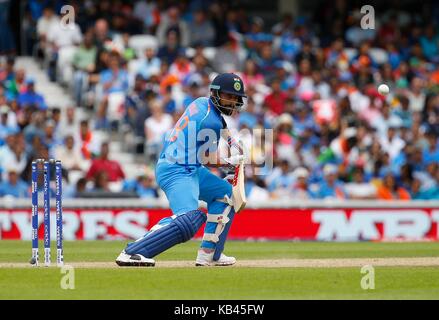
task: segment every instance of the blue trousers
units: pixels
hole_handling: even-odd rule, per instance
[[[171,209],[174,215],[180,215],[190,211],[198,209],[198,200],[206,201],[209,214],[221,214],[229,204],[217,201],[217,199],[223,199],[225,195],[231,197],[232,193],[232,186],[226,181],[216,176],[203,166],[184,166],[176,164],[170,164],[166,162],[159,162],[156,168],[156,179],[159,186],[165,193],[169,201]],[[224,242],[231,224],[234,212],[233,207],[229,215],[230,220],[227,225],[217,246],[214,242],[206,241],[202,241],[201,246],[203,248],[223,250]],[[205,233],[215,233],[217,223],[211,222],[207,222],[205,228]],[[172,219],[168,217],[159,221],[158,224],[165,225],[169,223]],[[220,253],[215,250],[215,259],[218,259]]]

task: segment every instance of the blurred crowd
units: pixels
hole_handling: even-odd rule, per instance
[[[5,55],[0,68],[0,195],[25,196],[29,194],[29,164],[31,159],[53,157],[63,160],[68,197],[78,197],[91,191],[132,192],[141,197],[159,198],[153,175],[153,168],[163,142],[163,137],[190,103],[199,96],[209,96],[208,85],[217,72],[235,72],[243,78],[248,98],[244,111],[233,117],[225,117],[228,127],[236,130],[273,129],[273,142],[251,150],[251,158],[258,161],[267,154],[273,154],[274,169],[258,175],[248,166],[246,188],[249,200],[286,199],[439,199],[439,5],[433,2],[425,3],[420,11],[397,4],[376,12],[375,29],[360,29],[361,9],[345,0],[323,2],[316,14],[302,15],[283,14],[275,23],[269,24],[258,16],[253,16],[242,6],[226,1],[68,1],[75,8],[75,19],[66,30],[62,28],[61,1],[30,1],[27,9],[25,34],[31,53],[47,71],[49,78],[68,89],[77,105],[64,109],[46,105],[45,98],[35,91],[33,78],[14,66],[14,55]],[[134,179],[127,179],[124,173],[124,163],[110,157],[110,141],[101,141],[97,137],[100,131],[121,133],[126,150],[144,156],[144,163],[152,169]],[[76,108],[87,110],[91,117],[74,126]],[[390,93],[384,97],[376,90],[381,82],[390,86]],[[250,137],[241,134],[243,142]]]

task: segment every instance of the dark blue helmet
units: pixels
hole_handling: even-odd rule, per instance
[[[229,115],[235,110],[239,111],[244,104],[244,98],[247,98],[244,91],[244,85],[242,79],[238,75],[231,73],[222,73],[215,77],[211,84],[209,88],[211,92],[211,99],[214,105],[224,114]],[[230,100],[220,99],[219,93],[225,93],[237,96],[239,100],[232,106],[229,104],[220,104],[221,100],[227,102]]]

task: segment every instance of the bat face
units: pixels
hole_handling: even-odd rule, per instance
[[[244,209],[246,204],[245,186],[244,169],[244,162],[242,162],[236,167],[235,172],[235,174],[232,183],[232,192],[234,200],[234,209],[236,213],[237,213]]]

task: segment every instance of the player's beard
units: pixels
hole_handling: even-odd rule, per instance
[[[234,111],[235,111],[233,106],[232,105],[228,105],[222,106],[222,104],[219,108],[222,114],[223,113],[225,115],[230,116],[232,115]]]

